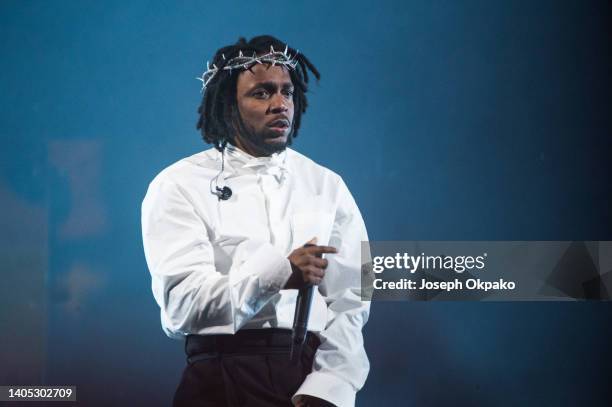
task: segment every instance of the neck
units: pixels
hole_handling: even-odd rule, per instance
[[[248,140],[248,139],[238,136],[234,138],[234,145],[241,150],[254,157],[269,157],[274,153],[265,150]]]

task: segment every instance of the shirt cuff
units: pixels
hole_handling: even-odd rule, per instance
[[[323,399],[339,407],[350,407],[355,406],[356,392],[350,384],[335,376],[326,373],[316,372],[311,372],[306,378],[304,382],[296,393],[292,398],[292,402],[295,404],[298,395],[309,395]]]
[[[242,276],[257,275],[260,281],[260,285],[266,293],[275,293],[281,290],[288,280],[292,273],[291,264],[288,258],[284,257],[274,246],[267,244],[262,246],[253,252],[241,271]]]

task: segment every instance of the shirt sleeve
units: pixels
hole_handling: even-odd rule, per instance
[[[364,222],[357,206],[344,182],[339,180],[339,202],[329,245],[338,248],[338,253],[326,257],[329,261],[325,277],[319,288],[328,306],[328,321],[325,329],[318,334],[321,344],[315,355],[312,371],[294,396],[293,403],[300,394],[309,395],[324,399],[340,407],[349,407],[355,404],[356,393],[364,384],[369,371],[369,363],[364,347],[362,329],[367,321],[369,314],[370,302],[361,300],[361,270],[362,256],[361,251],[362,241],[367,242],[368,238]]]
[[[268,242],[246,239],[237,245],[236,254],[244,261],[234,262],[228,273],[220,273],[215,267],[214,251],[208,233],[209,226],[201,213],[197,212],[191,198],[184,189],[171,180],[159,176],[150,185],[142,205],[142,232],[145,255],[152,278],[152,289],[155,299],[161,310],[162,325],[167,335],[177,339],[189,334],[234,333],[257,313],[284,285],[291,274],[290,261]]]

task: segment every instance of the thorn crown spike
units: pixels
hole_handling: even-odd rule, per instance
[[[293,57],[288,51],[288,44],[283,52],[275,51],[271,44],[269,53],[258,56],[254,50],[252,57],[246,57],[240,49],[238,56],[231,59],[227,60],[224,54],[221,55],[223,60],[228,62],[220,70],[227,70],[231,74],[232,70],[237,69],[249,69],[252,65],[266,63],[271,64],[271,66],[281,65],[291,69],[295,69],[298,63],[297,58],[299,51],[298,49]],[[206,87],[216,75],[220,69],[215,64],[210,67],[209,60],[206,63],[206,71],[197,79],[203,82],[202,91],[204,91]]]

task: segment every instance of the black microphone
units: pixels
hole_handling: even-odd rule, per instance
[[[228,200],[232,195],[232,191],[229,187],[225,186],[222,188],[217,186],[216,189],[216,194],[220,200]]]
[[[307,333],[307,329],[310,310],[315,287],[312,285],[307,285],[307,286],[300,288],[297,296],[292,331],[292,338],[290,354],[290,360],[292,364],[297,364],[300,360]],[[304,247],[314,246],[315,245],[307,243]],[[323,254],[318,254],[317,257],[321,258]]]

